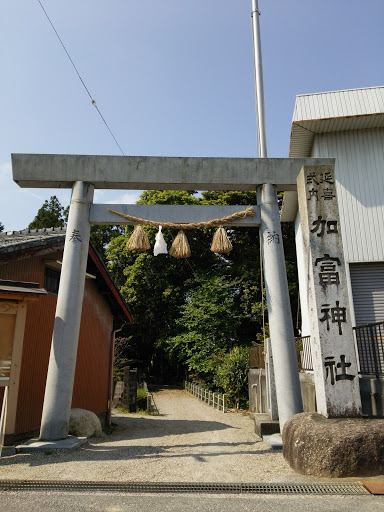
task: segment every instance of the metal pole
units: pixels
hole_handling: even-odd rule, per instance
[[[8,389],[9,385],[4,388],[3,400],[0,417],[0,458],[1,456],[2,450],[4,443],[5,432],[7,409],[8,393]]]
[[[73,389],[82,306],[90,234],[89,213],[93,197],[94,186],[84,182],[75,182],[73,187],[66,236],[54,327],[43,409],[40,439],[51,441],[63,439],[68,436],[68,431]]]
[[[262,64],[261,41],[259,21],[260,12],[258,6],[258,0],[252,0],[252,15],[251,13],[252,21],[253,36],[254,54],[255,76],[255,84],[256,100],[258,115],[258,126],[260,149],[260,157],[265,158],[267,157],[267,147],[266,130],[265,113],[264,96],[263,75]]]

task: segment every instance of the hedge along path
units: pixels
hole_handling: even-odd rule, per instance
[[[214,219],[197,223],[184,223],[160,222],[143,219],[133,216],[112,210],[107,207],[107,211],[116,214],[140,225],[148,225],[159,228],[157,227],[161,226],[164,228],[188,230],[193,229],[207,228],[216,226],[220,226],[224,224],[229,223],[235,220],[249,216],[255,216],[255,211],[253,207],[249,206],[244,210],[240,211],[228,216],[218,219]]]

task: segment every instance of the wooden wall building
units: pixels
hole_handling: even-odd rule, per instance
[[[23,283],[34,283],[48,292],[40,295],[34,302],[28,303],[25,324],[17,397],[12,399],[12,387],[14,383],[9,381],[10,387],[6,433],[6,444],[12,443],[15,438],[35,434],[40,428],[41,417],[54,321],[65,234],[65,230],[60,228],[45,230],[25,231],[0,234],[0,280],[5,280]],[[79,341],[72,403],[72,407],[90,410],[101,416],[107,416],[111,400],[113,356],[115,330],[133,321],[129,311],[101,260],[91,245],[89,249]],[[12,290],[1,295],[0,302],[12,301]],[[4,387],[7,383],[7,370],[3,368],[3,374],[0,378],[0,384]],[[0,403],[2,398],[2,392],[0,387]],[[0,315],[0,337],[1,333],[1,313]]]

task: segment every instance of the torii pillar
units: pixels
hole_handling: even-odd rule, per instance
[[[260,227],[260,234],[267,300],[269,326],[272,349],[280,429],[282,434],[285,422],[294,415],[303,412],[302,398],[301,393],[294,334],[286,270],[279,210],[275,185],[266,184],[258,188],[257,202],[260,207],[261,222]]]
[[[72,398],[83,299],[90,233],[89,213],[93,197],[94,187],[90,184],[79,181],[74,183],[73,187],[68,220],[58,296],[49,364],[46,384],[40,435],[40,440],[47,441],[64,439],[68,437],[69,422]]]

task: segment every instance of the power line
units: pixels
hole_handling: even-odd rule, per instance
[[[80,80],[83,86],[91,100],[92,105],[95,107],[98,113],[121,152],[124,157],[125,155],[122,149],[113,133],[97,105],[79,72],[70,55],[51,20],[47,12],[42,4],[40,0],[38,1],[44,13],[56,35],[67,56]]]

